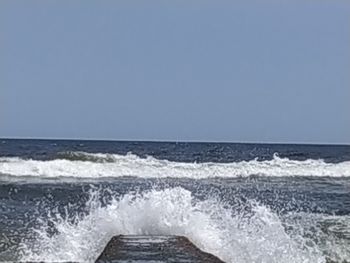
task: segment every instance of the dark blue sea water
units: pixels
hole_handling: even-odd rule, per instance
[[[185,235],[200,248],[216,255],[226,262],[350,262],[350,146],[210,143],[130,142],[103,141],[25,140],[0,139],[0,261],[70,261],[93,262],[113,235],[122,234]]]

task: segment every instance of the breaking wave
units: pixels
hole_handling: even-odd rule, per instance
[[[151,190],[147,192],[135,194],[130,193],[118,198],[113,198],[108,204],[103,206],[99,200],[98,191],[92,192],[91,197],[87,203],[89,212],[84,215],[76,215],[75,220],[65,218],[58,214],[51,214],[48,219],[42,219],[39,226],[33,229],[33,238],[29,240],[23,240],[20,248],[22,261],[68,261],[93,262],[99,255],[111,237],[120,234],[153,235],[182,235],[187,237],[202,250],[212,253],[227,262],[278,262],[282,263],[297,262],[326,262],[324,254],[318,246],[312,239],[303,236],[297,230],[287,234],[286,227],[279,216],[266,207],[253,202],[250,203],[250,210],[243,207],[232,207],[211,197],[203,201],[196,200],[190,192],[180,187],[162,190]],[[291,219],[289,223],[299,231],[301,226]],[[56,229],[54,234],[48,230],[49,225]]]
[[[272,160],[260,161],[256,160],[227,163],[190,163],[174,162],[166,160],[160,160],[152,157],[142,158],[132,154],[123,155],[113,154],[96,154],[81,152],[65,152],[58,154],[58,159],[42,161],[42,160],[23,159],[16,157],[4,157],[0,158],[0,175],[45,177],[49,178],[62,177],[92,178],[115,177],[130,176],[146,178],[163,178],[167,177],[178,178],[191,178],[195,179],[220,177],[224,178],[241,177],[245,177],[253,175],[270,176],[317,176],[340,177],[350,177],[350,161],[338,163],[327,163],[322,160],[309,159],[303,161],[291,160],[287,158],[280,158],[276,154]]]

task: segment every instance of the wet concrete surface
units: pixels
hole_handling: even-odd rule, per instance
[[[172,262],[183,263],[193,263],[197,262],[216,263],[222,263],[224,262],[212,254],[204,252],[195,246],[188,238],[181,236],[144,236],[118,235],[120,236],[115,236],[110,240],[101,254],[96,261],[96,263],[124,263],[128,262],[133,263],[139,263],[143,262],[154,263]]]

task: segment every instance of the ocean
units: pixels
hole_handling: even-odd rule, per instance
[[[280,262],[350,262],[350,146],[320,145],[212,143],[111,141],[41,140],[0,139],[0,262],[25,261],[69,261],[94,262],[112,236],[120,234],[161,235],[182,235],[188,237],[198,248],[215,255],[226,262]]]

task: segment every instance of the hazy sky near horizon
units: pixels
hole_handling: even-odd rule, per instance
[[[0,8],[0,137],[75,138],[165,140],[292,142],[350,143],[350,1],[307,0],[287,1],[281,0],[199,1],[34,1],[1,0]]]

